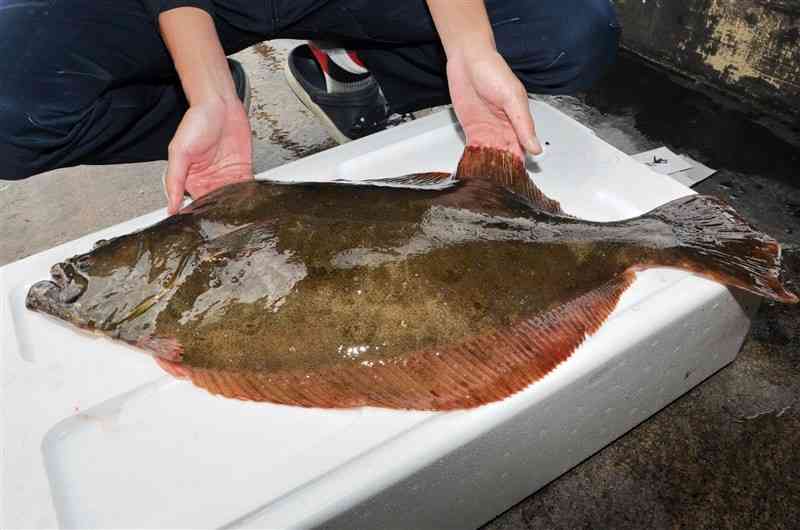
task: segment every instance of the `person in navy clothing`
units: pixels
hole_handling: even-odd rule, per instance
[[[541,153],[526,93],[563,94],[587,88],[614,59],[620,29],[610,0],[408,0],[400,3],[363,0],[127,0],[48,0],[33,2],[0,0],[0,179],[22,179],[50,169],[81,164],[104,164],[168,159],[166,183],[170,211],[176,210],[185,191],[197,197],[228,183],[252,178],[251,133],[246,109],[247,79],[241,65],[225,57],[268,38],[310,39],[290,53],[286,73],[291,88],[340,142],[385,128],[387,116],[451,102],[469,143],[508,149],[520,156]]]

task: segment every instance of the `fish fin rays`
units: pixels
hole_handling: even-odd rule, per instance
[[[627,272],[608,283],[567,303],[530,318],[519,321],[508,328],[436,350],[420,351],[391,360],[356,363],[321,369],[312,373],[286,372],[267,374],[219,371],[172,364],[159,359],[159,364],[169,372],[190,379],[196,385],[212,393],[232,398],[307,407],[342,408],[369,406],[399,409],[434,410],[456,410],[474,407],[507,398],[542,378],[571,356],[587,337],[595,333],[613,310],[622,294],[633,281],[635,273]]]
[[[458,181],[453,173],[437,172],[428,172],[424,173],[418,173],[394,177],[370,179],[356,183],[360,184],[365,183],[375,186],[407,188],[426,190],[436,190],[449,188],[456,184]]]
[[[458,179],[467,181],[474,178],[487,178],[514,195],[516,199],[535,210],[564,217],[572,217],[563,211],[559,202],[546,196],[529,177],[522,160],[510,152],[495,148],[471,146],[466,146],[455,175]]]
[[[169,361],[165,359],[158,357],[154,357],[157,364],[168,373],[173,376],[180,379],[184,379],[188,378],[188,375],[184,365],[179,362],[173,361]]]
[[[442,190],[450,188],[457,184],[458,180],[453,173],[441,172],[424,172],[399,176],[367,179],[346,179],[348,178],[293,181],[274,180],[268,181],[276,184],[289,185],[324,184],[397,188],[425,190]]]
[[[647,213],[641,217],[656,219],[669,225],[676,239],[675,257],[665,262],[654,261],[653,266],[663,265],[681,268],[718,282],[744,289],[762,296],[786,303],[798,303],[798,297],[786,289],[781,280],[781,248],[778,241],[754,228],[729,205],[717,197],[702,195],[690,195],[672,201]]]
[[[167,337],[153,336],[146,336],[137,340],[133,345],[152,352],[156,358],[162,359],[168,361],[180,361],[183,354],[183,347],[177,339]]]

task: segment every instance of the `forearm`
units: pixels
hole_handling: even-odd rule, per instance
[[[473,52],[495,51],[495,44],[492,30],[483,0],[426,0],[448,59],[452,59],[468,55]]]
[[[483,0],[426,0],[447,56],[447,74],[449,90],[454,109],[464,131],[468,144],[503,149],[521,157],[523,149],[533,154],[540,154],[542,150],[535,133],[534,125],[525,88],[496,48],[493,31]]]
[[[184,90],[190,105],[216,101],[223,102],[237,98],[229,67],[212,19],[206,11],[193,7],[180,7],[161,13],[158,17],[160,31],[173,60]]]

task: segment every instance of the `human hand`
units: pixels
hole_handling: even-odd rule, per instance
[[[450,92],[455,112],[465,132],[467,144],[505,149],[523,158],[523,150],[535,155],[541,153],[542,149],[535,132],[533,119],[530,112],[527,94],[522,84],[499,53],[492,49],[475,47],[472,56],[460,53],[448,58],[447,69]]]
[[[221,99],[192,105],[184,116],[169,146],[169,158],[165,182],[168,199],[168,212],[174,215],[179,210],[185,190],[195,199],[225,185],[253,178],[252,167],[252,145],[250,124],[244,107],[240,100],[231,98],[226,100]]]

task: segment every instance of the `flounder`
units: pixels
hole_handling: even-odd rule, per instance
[[[636,218],[606,224],[571,217],[532,183],[518,158],[498,150],[468,147],[455,175],[432,173],[357,183],[284,183],[256,181],[228,186],[201,198],[175,215],[143,230],[98,244],[94,250],[53,266],[51,280],[36,283],[28,292],[27,307],[150,351],[169,373],[226,397],[302,406],[333,407],[376,406],[403,409],[447,410],[474,407],[511,396],[554,369],[603,324],[640,269],[663,266],[681,268],[722,283],[783,302],[798,301],[780,282],[780,246],[775,240],[753,228],[728,205],[713,197],[694,195],[678,199]]]

